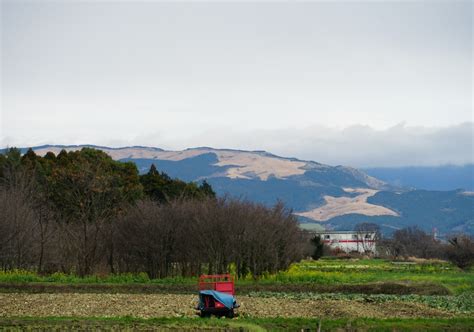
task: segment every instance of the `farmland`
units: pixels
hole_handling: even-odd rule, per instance
[[[48,276],[41,276],[25,271],[0,272],[0,329],[29,327],[48,328],[89,328],[98,327],[111,330],[132,326],[137,329],[202,329],[207,328],[228,330],[239,329],[250,330],[315,328],[321,323],[322,330],[340,328],[365,330],[376,329],[441,329],[472,330],[474,326],[474,271],[462,272],[450,264],[442,261],[417,260],[410,262],[395,262],[373,259],[324,259],[317,261],[303,261],[293,265],[286,271],[262,277],[258,280],[243,278],[237,281],[237,298],[241,305],[238,318],[232,319],[202,319],[196,317],[194,307],[196,303],[195,288],[196,278],[149,279],[144,275],[115,275],[80,278],[73,275],[56,274]]]

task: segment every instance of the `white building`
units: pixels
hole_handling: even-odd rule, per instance
[[[318,232],[315,232],[315,234],[320,236],[324,243],[332,249],[339,249],[347,253],[351,252],[368,253],[375,253],[376,237],[376,232],[366,231],[322,231]]]

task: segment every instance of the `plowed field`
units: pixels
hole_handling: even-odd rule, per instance
[[[128,316],[144,318],[159,317],[195,317],[196,296],[181,294],[81,294],[75,293],[41,294],[9,293],[0,295],[0,317],[21,316],[41,317],[50,316],[89,317],[111,317]],[[378,303],[350,300],[340,300],[288,299],[273,297],[264,297],[239,296],[238,300],[241,305],[239,312],[241,316],[262,317],[301,317],[354,318],[358,317],[379,318],[395,318],[434,317],[445,318],[454,317],[453,313],[439,309],[430,307],[425,304],[396,301],[390,301]]]

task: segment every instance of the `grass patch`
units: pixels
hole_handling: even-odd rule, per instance
[[[201,331],[205,330],[238,331],[264,331],[295,330],[316,331],[320,324],[322,331],[409,331],[471,331],[474,327],[474,319],[470,318],[435,319],[341,319],[331,320],[315,318],[308,319],[298,318],[239,318],[231,320],[227,319],[175,318],[164,318],[142,319],[129,317],[113,318],[89,317],[91,318],[57,317],[36,318],[26,317],[17,317],[13,318],[0,318],[0,329],[12,331],[35,330],[98,330],[105,331],[129,329],[138,330],[186,330]]]
[[[193,284],[197,282],[197,278],[192,278],[174,277],[158,279],[150,279],[146,273],[139,273],[135,274],[131,273],[100,275],[93,275],[84,277],[80,277],[74,274],[67,274],[58,272],[47,275],[41,275],[35,272],[26,270],[16,270],[0,271],[0,282],[9,283],[28,283],[32,282],[41,283],[84,284],[166,284]]]

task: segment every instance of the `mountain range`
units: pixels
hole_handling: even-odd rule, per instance
[[[429,232],[436,229],[439,234],[462,232],[474,234],[474,193],[461,189],[444,191],[416,189],[411,186],[394,181],[384,181],[355,168],[343,166],[332,166],[315,162],[277,156],[264,151],[247,151],[204,147],[192,148],[180,151],[169,151],[158,148],[139,146],[116,148],[88,145],[86,146],[102,150],[118,161],[134,161],[141,173],[146,172],[153,163],[160,170],[173,177],[188,181],[201,181],[205,179],[211,184],[218,195],[228,195],[262,203],[269,206],[281,201],[291,208],[300,219],[302,227],[309,229],[329,228],[339,230],[350,230],[359,222],[373,222],[379,224],[385,233],[407,226],[418,226]],[[56,145],[46,145],[32,148],[38,154],[43,155],[50,151],[56,154],[63,150],[76,150],[87,145],[66,146]],[[368,170],[373,176],[379,173]],[[387,179],[387,174],[381,178]]]

